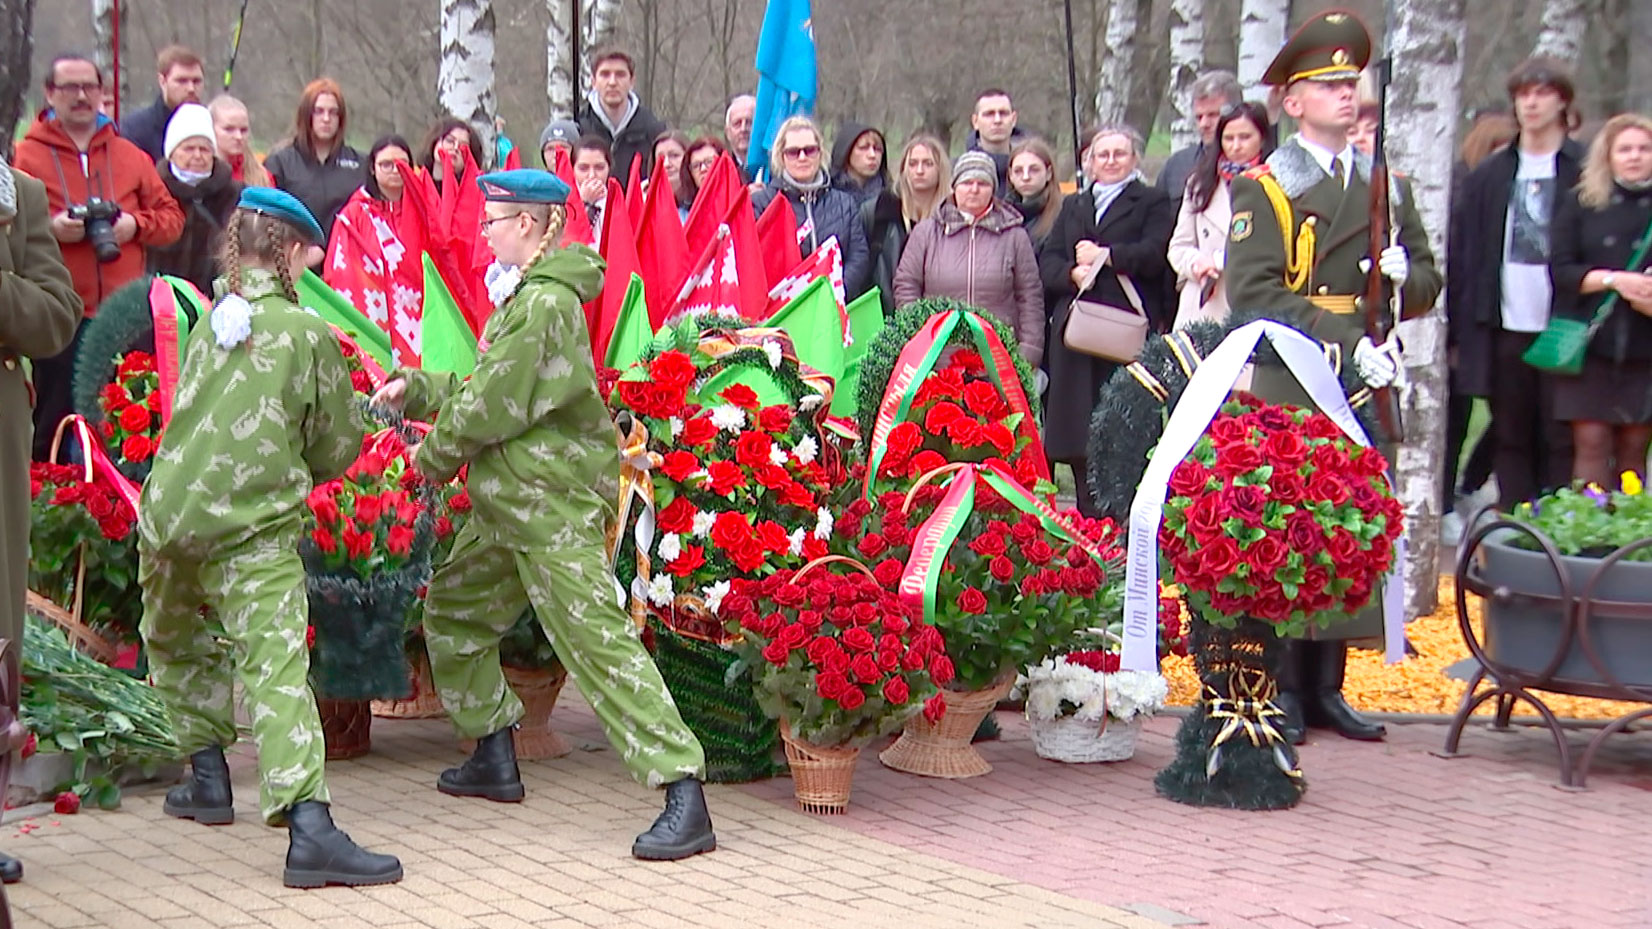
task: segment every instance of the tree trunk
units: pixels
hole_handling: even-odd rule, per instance
[[[130,73],[130,64],[125,47],[121,49],[119,74],[115,73],[114,44],[118,31],[123,47],[126,43],[129,21],[127,5],[119,6],[120,20],[117,30],[115,21],[116,5],[110,0],[92,0],[93,52],[94,62],[103,74],[106,86],[113,91],[107,100],[110,116],[115,118],[117,107],[122,114],[135,106],[141,107],[143,103],[132,99],[130,83],[126,76]]]
[[[440,48],[441,58],[437,84],[439,103],[444,110],[456,118],[466,121],[481,138],[483,150],[491,153],[496,132],[494,120],[497,113],[494,90],[495,20],[491,0],[441,0]]]
[[[1261,81],[1264,71],[1286,41],[1292,0],[1243,0],[1240,22],[1237,61],[1237,76],[1245,92],[1246,100],[1264,100],[1268,91]]]
[[[1176,151],[1196,143],[1199,137],[1193,111],[1192,86],[1203,66],[1204,22],[1205,3],[1201,0],[1172,0],[1169,12],[1170,59],[1169,98],[1173,115],[1171,123],[1171,150]]]
[[[1629,43],[1629,58],[1624,105],[1626,111],[1643,113],[1652,112],[1652,44],[1645,39],[1652,35],[1652,4],[1641,2],[1628,4],[1627,34],[1641,39]]]
[[[32,25],[35,0],[0,0],[0,126],[15,127],[23,114],[30,85],[30,68],[33,50]],[[9,159],[12,151],[13,132],[0,133],[0,154]]]
[[[592,57],[595,52],[600,51],[612,37],[619,17],[621,4],[620,0],[581,0],[581,72],[588,78],[592,72]]]
[[[1387,149],[1392,167],[1407,174],[1438,266],[1444,268],[1450,188],[1463,75],[1463,47],[1465,40],[1465,0],[1389,0],[1394,78],[1389,91]],[[1400,325],[1411,388],[1403,410],[1408,441],[1401,447],[1396,465],[1399,495],[1405,504],[1408,536],[1407,613],[1410,618],[1431,612],[1436,607],[1445,413],[1448,389],[1444,315],[1437,306],[1427,316]]]
[[[1124,124],[1128,117],[1128,110],[1136,77],[1133,67],[1136,36],[1141,19],[1150,14],[1152,0],[1109,0],[1107,21],[1103,41],[1104,49],[1098,73],[1096,105],[1098,123],[1103,126]]]
[[[1587,22],[1584,0],[1544,0],[1540,32],[1533,50],[1534,55],[1552,57],[1575,65],[1580,59]]]
[[[552,119],[572,119],[577,109],[573,88],[573,74],[571,68],[571,33],[572,3],[580,0],[547,0],[549,18],[546,33],[547,84],[546,89],[549,114]]]

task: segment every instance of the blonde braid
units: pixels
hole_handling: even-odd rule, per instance
[[[238,208],[230,220],[221,257],[221,265],[227,276],[228,282],[228,293],[241,295],[242,281],[240,258],[241,250],[241,230],[246,212]]]
[[[550,205],[547,211],[546,228],[535,251],[523,266],[524,273],[541,259],[547,251],[551,250],[556,246],[565,225],[566,217],[566,208],[560,205]]]
[[[296,304],[300,302],[291,268],[287,256],[287,247],[289,236],[289,227],[286,223],[277,221],[270,224],[269,234],[274,250],[274,264],[285,294],[290,301]]]

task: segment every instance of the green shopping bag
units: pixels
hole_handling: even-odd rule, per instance
[[[1546,327],[1522,355],[1522,361],[1547,373],[1576,376],[1582,372],[1588,345],[1619,302],[1620,294],[1613,290],[1605,299],[1589,321],[1558,317],[1551,314]],[[1631,271],[1641,268],[1652,245],[1652,224],[1644,232],[1626,268]]]

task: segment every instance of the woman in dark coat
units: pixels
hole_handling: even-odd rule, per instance
[[[1048,459],[1071,464],[1077,484],[1079,508],[1088,516],[1097,512],[1089,490],[1085,463],[1090,419],[1101,385],[1119,365],[1065,347],[1063,335],[1071,302],[1077,294],[1078,284],[1095,263],[1101,266],[1086,299],[1121,307],[1131,306],[1118,276],[1130,277],[1156,330],[1168,329],[1169,300],[1167,246],[1176,222],[1176,205],[1166,194],[1142,182],[1137,170],[1143,142],[1134,129],[1115,127],[1099,131],[1086,154],[1086,176],[1094,181],[1066,199],[1056,222],[1039,255],[1040,272],[1051,317],[1051,335],[1046,355],[1050,381],[1044,423]]]
[[[235,180],[227,162],[216,157],[216,137],[208,108],[199,104],[184,103],[174,111],[164,135],[165,160],[157,165],[159,176],[184,213],[185,221],[181,235],[172,245],[147,248],[148,267],[151,272],[176,276],[189,281],[209,298],[213,295],[213,281],[218,275],[216,260],[219,238],[237,203],[243,184]]]
[[[1591,143],[1575,196],[1557,196],[1551,234],[1552,313],[1557,316],[1589,321],[1612,293],[1617,295],[1614,306],[1589,344],[1581,374],[1555,378],[1555,416],[1571,424],[1574,442],[1573,478],[1615,489],[1621,472],[1632,471],[1644,478],[1649,443],[1652,439],[1652,274],[1646,273],[1651,260],[1628,266],[1639,246],[1652,232],[1652,118],[1626,113],[1610,119]]]
[[[784,196],[792,206],[798,229],[800,250],[806,257],[831,238],[836,237],[842,255],[844,288],[851,301],[865,291],[871,270],[870,254],[857,203],[851,194],[833,188],[825,168],[822,136],[814,122],[806,117],[794,116],[783,122],[777,132],[771,152],[771,184],[752,197],[754,211],[760,216],[776,196]]]

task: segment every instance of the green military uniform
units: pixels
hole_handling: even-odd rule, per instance
[[[598,390],[582,305],[601,291],[603,261],[585,246],[549,251],[527,271],[516,293],[489,318],[479,344],[483,348],[473,375],[463,383],[451,375],[404,369],[407,414],[418,419],[440,411],[414,462],[423,475],[445,482],[466,462],[473,513],[429,584],[424,625],[435,687],[461,735],[478,739],[518,722],[523,709],[499,669],[499,640],[530,603],[560,658],[635,778],[653,787],[702,774],[705,757],[639,638],[637,628],[620,607],[604,545],[606,525],[614,518],[619,458],[614,427]]]
[[[173,409],[140,502],[140,583],[143,588],[143,635],[155,684],[167,703],[181,747],[189,753],[235,741],[230,648],[219,636],[231,640],[258,751],[262,781],[260,811],[267,822],[278,822],[289,807],[303,801],[327,802],[322,729],[308,679],[308,608],[304,570],[297,551],[307,497],[315,483],[339,478],[358,454],[364,430],[354,407],[351,383],[336,339],[320,316],[289,301],[273,273],[246,268],[240,294],[252,304],[251,335],[242,343],[223,349],[209,325],[198,326],[189,337]],[[208,623],[199,613],[203,603],[214,609],[217,623]]]

